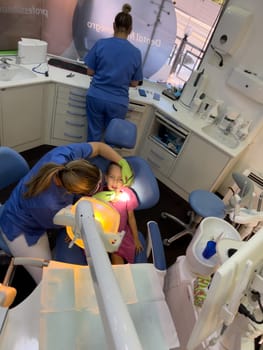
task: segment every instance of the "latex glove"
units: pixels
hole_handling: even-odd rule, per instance
[[[115,196],[115,191],[103,191],[99,192],[93,195],[93,198],[95,198],[99,200],[101,200],[105,202],[109,202],[114,200]]]
[[[122,170],[122,176],[123,184],[127,186],[130,186],[132,183],[134,179],[134,176],[131,168],[128,162],[123,158],[117,163],[121,166]]]

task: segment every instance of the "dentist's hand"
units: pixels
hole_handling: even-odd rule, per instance
[[[127,186],[131,186],[132,182],[133,184],[134,176],[132,170],[128,162],[123,158],[117,163],[121,166],[122,170],[122,176],[123,184]]]
[[[101,200],[105,202],[109,202],[114,200],[115,196],[115,191],[103,191],[99,192],[93,195],[94,198]]]

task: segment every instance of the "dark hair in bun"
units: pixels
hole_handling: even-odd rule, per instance
[[[122,7],[122,12],[120,12],[116,15],[115,20],[115,26],[118,32],[125,32],[130,33],[132,29],[132,16],[128,13],[130,13],[132,8],[131,5],[126,3]]]

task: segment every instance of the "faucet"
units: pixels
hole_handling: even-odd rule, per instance
[[[0,62],[0,68],[5,69],[9,68],[10,67],[10,63],[7,61],[12,61],[12,59],[4,57],[3,56],[0,60],[1,64]]]

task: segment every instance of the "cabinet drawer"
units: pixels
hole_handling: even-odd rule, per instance
[[[74,101],[78,101],[84,103],[85,105],[86,97],[86,90],[84,89],[72,87],[63,86],[59,86],[58,89],[58,100]]]
[[[59,100],[56,109],[56,114],[63,114],[66,116],[77,116],[85,118],[86,116],[86,112],[85,105],[81,104],[83,103],[75,102],[66,102],[62,103]]]
[[[137,114],[137,113],[135,114],[131,113],[127,113],[125,119],[129,121],[135,123],[133,124],[139,125],[142,119],[142,115],[141,113]]]
[[[86,89],[70,86],[63,85],[59,85],[58,88],[58,92],[61,94],[67,95],[72,94],[81,96],[85,97],[86,95]]]
[[[86,141],[87,139],[87,122],[86,118],[78,117],[70,117],[69,115],[66,119],[64,115],[59,115],[59,113],[56,117],[56,120],[54,126],[53,133],[53,137],[56,138],[67,140],[71,142],[79,142]]]
[[[142,155],[150,164],[152,166],[153,170],[156,170],[164,175],[169,176],[171,172],[171,170],[176,158],[168,152],[160,147],[160,146],[153,141],[149,139],[147,139],[145,144],[144,145]]]
[[[70,102],[75,103],[73,102],[79,103],[85,106],[86,104],[86,100],[85,96],[83,96],[75,95],[71,93],[66,95],[58,93],[58,97],[57,99],[59,103],[60,101],[65,103],[66,102]]]

